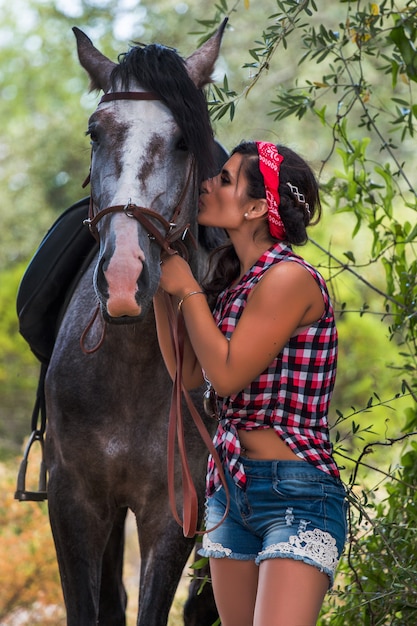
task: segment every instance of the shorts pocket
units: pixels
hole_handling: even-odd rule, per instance
[[[309,481],[308,478],[304,479],[294,478],[286,478],[282,479],[274,479],[273,484],[273,488],[276,494],[282,498],[294,500],[318,500],[323,499],[325,492],[322,483],[315,481]]]
[[[284,478],[275,480],[273,484],[274,498],[281,502],[281,506],[285,506],[287,513],[290,509],[296,520],[308,520],[315,526],[320,525],[320,521],[324,515],[325,508],[325,494],[321,482],[305,480],[297,478]]]

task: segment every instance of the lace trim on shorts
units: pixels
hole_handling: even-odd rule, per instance
[[[336,541],[330,534],[319,529],[300,531],[298,535],[290,536],[288,542],[280,542],[271,545],[257,555],[261,558],[264,556],[273,555],[279,552],[282,554],[291,554],[303,557],[307,557],[324,568],[334,573],[338,563],[338,551],[336,545]]]
[[[203,548],[215,552],[217,556],[223,555],[228,557],[232,552],[232,550],[223,546],[222,544],[211,541],[211,540],[206,533],[203,537]]]

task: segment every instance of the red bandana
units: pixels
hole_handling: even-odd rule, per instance
[[[279,214],[279,208],[280,200],[278,188],[279,188],[279,176],[280,166],[284,157],[278,153],[276,146],[272,143],[262,142],[256,142],[259,156],[259,168],[264,180],[267,201],[269,229],[272,236],[279,240],[284,240],[286,237],[285,227]]]

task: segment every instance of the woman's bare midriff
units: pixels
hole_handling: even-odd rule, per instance
[[[284,441],[278,435],[271,427],[264,429],[257,429],[249,431],[241,429],[238,430],[242,451],[242,455],[255,460],[293,460],[302,461],[304,460],[294,454]]]

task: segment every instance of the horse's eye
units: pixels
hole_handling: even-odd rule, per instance
[[[98,134],[94,128],[88,128],[87,132],[86,130],[86,135],[89,136],[90,136],[91,143],[94,144],[98,142]]]
[[[177,143],[176,148],[177,150],[182,151],[188,151],[188,147],[184,139],[185,138],[180,138]]]

